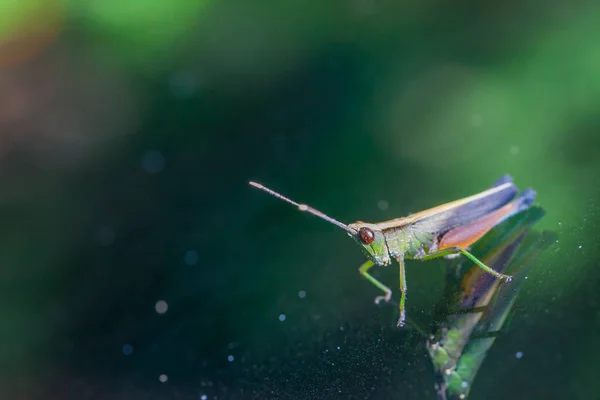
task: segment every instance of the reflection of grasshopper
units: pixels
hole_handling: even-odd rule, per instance
[[[476,244],[476,252],[487,255],[482,259],[484,263],[499,272],[511,274],[515,280],[509,285],[502,285],[500,281],[492,279],[475,265],[461,274],[459,265],[455,264],[448,269],[444,299],[439,303],[437,314],[442,316],[435,333],[426,344],[438,379],[437,386],[439,399],[466,399],[479,368],[498,333],[503,327],[516,299],[517,294],[537,256],[556,240],[552,232],[530,232],[530,227],[545,215],[543,210],[534,206],[528,210],[511,218],[495,228],[484,238]]]

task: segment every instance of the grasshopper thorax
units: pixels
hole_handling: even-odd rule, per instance
[[[349,234],[361,247],[369,259],[374,263],[378,265],[388,265],[391,263],[391,259],[385,237],[382,231],[374,224],[370,224],[359,221],[347,226],[357,233],[353,235]]]

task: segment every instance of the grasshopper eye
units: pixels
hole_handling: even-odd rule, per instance
[[[367,245],[373,243],[375,239],[375,235],[373,231],[369,228],[365,227],[361,227],[363,228],[360,228],[358,233],[360,238],[363,243]]]

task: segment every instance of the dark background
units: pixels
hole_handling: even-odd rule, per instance
[[[357,274],[364,255],[341,231],[247,186],[254,179],[345,222],[387,220],[484,190],[503,174],[510,173],[521,188],[534,187],[547,214],[537,227],[556,231],[560,241],[539,259],[521,293],[510,332],[496,341],[473,386],[472,399],[594,399],[599,397],[600,321],[600,274],[597,262],[600,149],[600,7],[593,1],[473,2],[407,1],[267,2],[132,0],[95,1],[26,0],[0,3],[0,215],[0,364],[3,399],[113,399],[380,398],[421,399],[434,397],[432,369],[421,341],[412,332],[395,330],[395,309],[372,305],[377,290]],[[443,262],[408,263],[408,313],[416,320],[426,320],[443,289]],[[396,289],[397,270],[391,267],[376,274]]]

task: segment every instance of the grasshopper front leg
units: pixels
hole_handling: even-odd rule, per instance
[[[373,277],[367,271],[375,265],[372,261],[367,261],[360,266],[359,271],[362,275],[377,287],[386,293],[385,295],[375,297],[375,303],[377,304],[383,300],[387,302],[391,300],[392,291],[386,286]],[[399,262],[400,270],[400,283],[401,297],[399,305],[400,316],[398,322],[398,327],[404,327],[406,316],[405,311],[406,289],[406,284],[404,264],[402,257],[396,257],[397,261]]]
[[[372,261],[368,260],[359,267],[359,271],[361,275],[362,275],[367,279],[373,284],[381,290],[387,294],[380,296],[375,297],[375,303],[378,304],[383,300],[389,302],[391,298],[392,292],[389,288],[370,275],[367,271],[375,265]]]
[[[405,266],[403,256],[396,256],[396,259],[399,264],[399,275],[400,283],[401,297],[399,305],[400,315],[398,323],[398,327],[404,326],[405,321],[406,317],[405,312],[405,306],[407,287],[406,283],[405,270]]]

